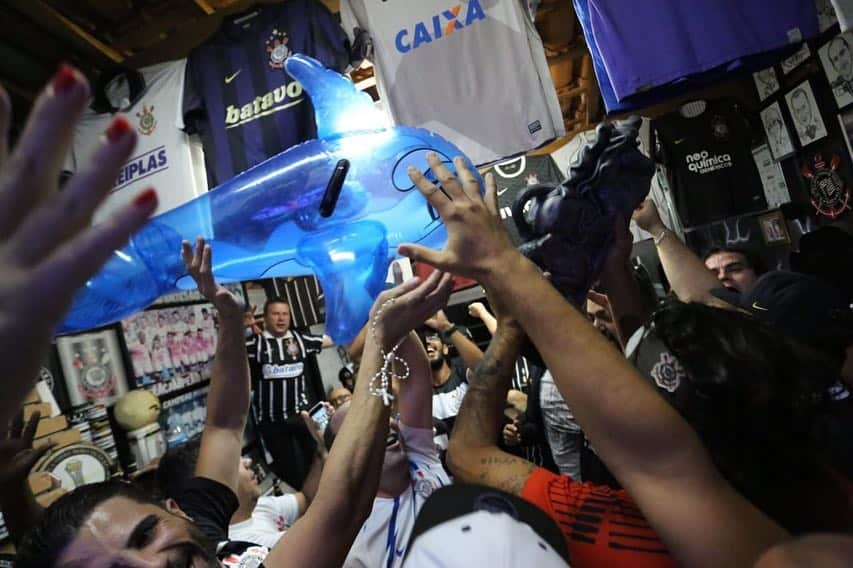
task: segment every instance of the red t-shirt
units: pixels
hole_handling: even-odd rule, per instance
[[[604,486],[576,482],[567,476],[555,474],[543,468],[538,468],[529,476],[520,496],[538,506],[557,522],[563,532],[573,568],[671,568],[676,566],[665,546],[649,526],[639,509],[625,491],[616,491]]]

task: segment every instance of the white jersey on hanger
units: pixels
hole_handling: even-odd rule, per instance
[[[341,0],[342,25],[352,40],[358,28],[368,32],[372,38],[377,85],[395,124],[422,127],[440,134],[455,144],[476,164],[484,164],[531,150],[566,132],[540,38],[523,3],[518,0],[471,0],[449,3],[445,0]]]
[[[195,161],[203,160],[199,144],[193,145],[183,129],[182,105],[186,64],[186,59],[154,65],[139,70],[143,77],[145,86],[141,97],[130,106],[113,103],[136,130],[137,144],[130,158],[122,167],[110,194],[94,215],[94,222],[102,221],[117,209],[127,203],[144,188],[153,187],[157,190],[159,199],[157,214],[170,210],[205,192],[208,186],[202,168],[200,172]],[[102,135],[115,115],[111,113],[96,113],[89,108],[75,127],[71,154],[64,169],[74,172],[85,167],[101,142]],[[119,87],[108,88],[107,96],[112,102]]]
[[[845,32],[849,30],[853,27],[853,0],[831,0],[832,4],[835,9],[840,26],[841,32]]]

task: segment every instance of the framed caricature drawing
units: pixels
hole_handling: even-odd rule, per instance
[[[769,68],[753,73],[753,77],[757,90],[760,102],[762,102],[775,93],[780,90],[780,84],[773,66]]]
[[[827,131],[820,112],[810,84],[808,80],[802,83],[785,95],[786,101],[796,129],[800,144],[804,147],[827,136]]]
[[[820,60],[828,81],[831,87],[837,106],[841,109],[853,103],[853,46],[853,31],[835,37],[819,49]]]
[[[775,102],[762,111],[760,114],[768,142],[768,146],[773,157],[777,161],[793,155],[795,150],[787,127],[784,121],[779,103]]]

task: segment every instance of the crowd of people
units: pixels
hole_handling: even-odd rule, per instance
[[[205,426],[199,442],[161,459],[157,492],[117,480],[81,486],[42,510],[26,487],[26,472],[44,448],[31,449],[33,423],[11,427],[0,472],[3,514],[17,542],[16,566],[412,566],[525,565],[589,567],[638,566],[846,566],[853,557],[853,496],[851,463],[853,338],[850,289],[842,277],[779,271],[765,272],[746,250],[719,249],[701,259],[661,222],[653,203],[646,201],[633,217],[653,238],[672,293],[663,304],[652,303],[634,278],[630,263],[631,239],[625,218],[617,221],[611,250],[586,314],[565,300],[539,269],[515,249],[498,216],[494,178],[487,174],[484,188],[460,158],[453,161],[455,173],[436,155],[428,157],[434,181],[412,168],[408,176],[445,224],[450,238],[442,251],[404,244],[399,253],[437,268],[428,278],[412,278],[380,294],[351,353],[359,362],[353,381],[328,393],[330,419],[321,426],[305,410],[304,358],[330,344],[327,338],[292,331],[286,302],[272,297],[264,309],[265,330],[247,333],[245,305],[212,277],[212,249],[202,238],[178,251],[200,292],[216,308],[218,327]],[[57,182],[74,123],[89,94],[82,74],[64,66],[37,100],[14,151],[6,151],[9,99],[0,90],[0,257],[5,277],[0,285],[0,364],[5,370],[0,418],[12,425],[72,296],[155,211],[158,196],[148,189],[102,224],[91,225],[91,216],[134,147],[135,132],[125,118],[114,118],[93,161],[58,191]],[[295,464],[279,464],[282,476],[301,491],[275,500],[261,496],[252,464],[241,458],[244,429],[253,406],[267,438],[286,446]],[[476,279],[486,290],[488,303],[469,307],[493,335],[484,353],[443,314],[452,286],[451,274]],[[459,354],[458,362],[448,359],[449,345]]]

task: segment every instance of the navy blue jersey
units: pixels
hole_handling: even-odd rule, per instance
[[[284,60],[295,52],[313,57],[329,67],[341,71],[349,64],[346,37],[335,18],[323,4],[315,0],[291,0],[279,4],[259,5],[243,15],[226,19],[214,35],[190,54],[188,70],[188,94],[184,101],[185,121],[189,129],[200,134],[204,145],[206,165],[211,186],[218,185],[267,158],[316,135],[312,104],[301,85],[286,73]]]

